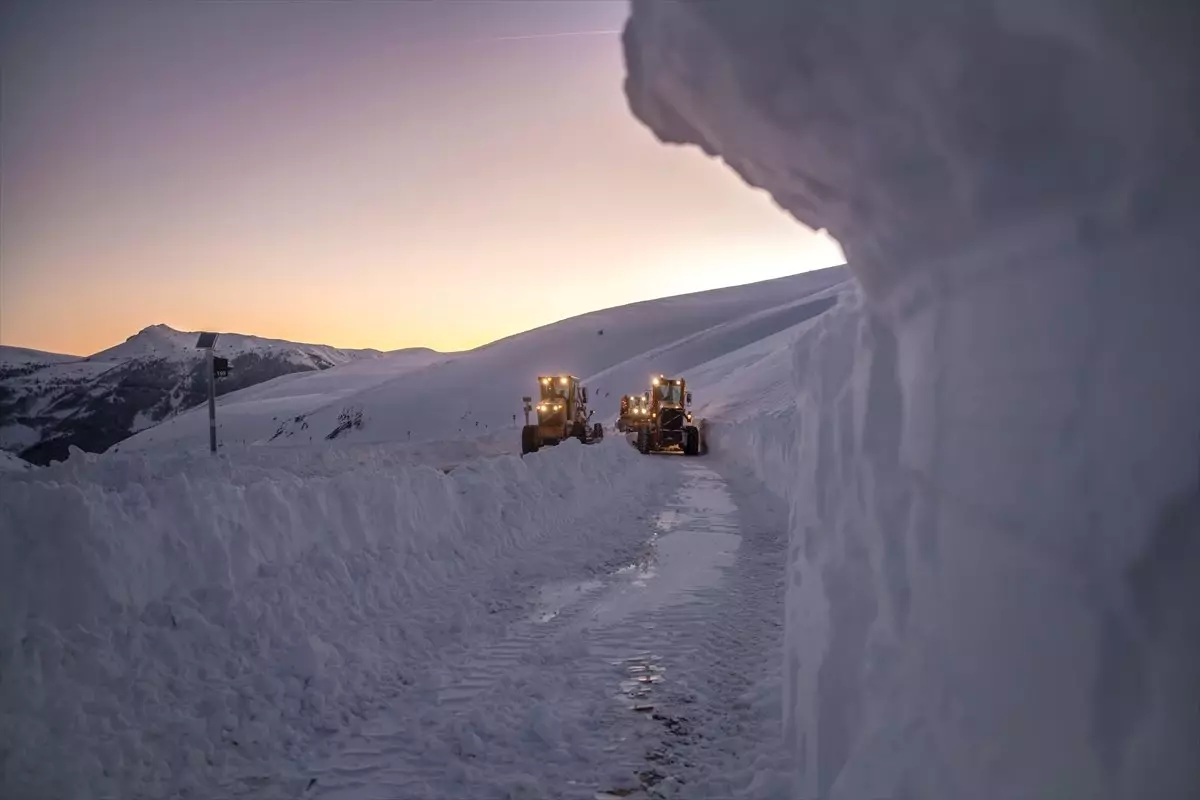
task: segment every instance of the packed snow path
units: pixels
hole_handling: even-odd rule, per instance
[[[417,681],[382,714],[343,741],[332,755],[303,768],[304,797],[328,800],[407,800],[411,798],[489,798],[704,797],[763,796],[780,739],[778,680],[782,627],[785,520],[779,504],[751,483],[720,476],[706,460],[661,457],[662,470],[677,473],[678,487],[652,515],[644,547],[636,559],[603,575],[541,586],[531,613],[507,626],[499,635],[432,669],[429,681]]]

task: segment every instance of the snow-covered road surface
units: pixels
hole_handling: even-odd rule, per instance
[[[653,509],[644,547],[634,560],[600,575],[581,575],[541,586],[533,606],[488,640],[476,642],[436,666],[393,700],[389,708],[340,742],[331,755],[300,768],[305,797],[344,800],[647,797],[769,797],[782,788],[775,749],[780,746],[778,669],[780,661],[786,518],[780,504],[751,482],[717,473],[712,461],[661,457],[661,470],[679,477],[660,508]],[[621,536],[613,531],[613,556],[622,555]],[[633,524],[614,514],[614,525]]]

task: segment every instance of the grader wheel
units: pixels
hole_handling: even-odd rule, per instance
[[[528,425],[523,427],[522,432],[522,455],[533,453],[539,449],[538,432],[538,427],[534,425]]]

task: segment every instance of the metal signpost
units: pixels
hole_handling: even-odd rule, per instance
[[[201,332],[196,345],[196,349],[202,349],[206,351],[206,366],[208,389],[209,435],[210,451],[215,454],[217,452],[215,387],[216,373],[213,350],[218,336],[216,332]]]

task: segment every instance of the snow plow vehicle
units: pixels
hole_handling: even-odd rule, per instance
[[[650,419],[649,413],[650,403],[649,392],[637,395],[626,395],[621,398],[620,407],[620,412],[617,424],[618,431],[623,432],[635,431],[647,425]]]
[[[694,425],[691,410],[691,393],[687,391],[685,379],[660,376],[653,378],[649,396],[650,404],[647,422],[637,430],[635,445],[641,453],[677,451],[690,456],[699,455],[708,449],[703,439],[700,426]]]
[[[600,423],[590,424],[592,413],[587,409],[588,393],[577,377],[570,375],[552,376],[539,376],[539,397],[535,408],[532,397],[523,397],[526,422],[522,430],[522,455],[535,452],[542,447],[555,445],[567,438],[576,438],[588,445],[603,438],[603,427]],[[530,413],[536,413],[536,422],[530,422]]]

